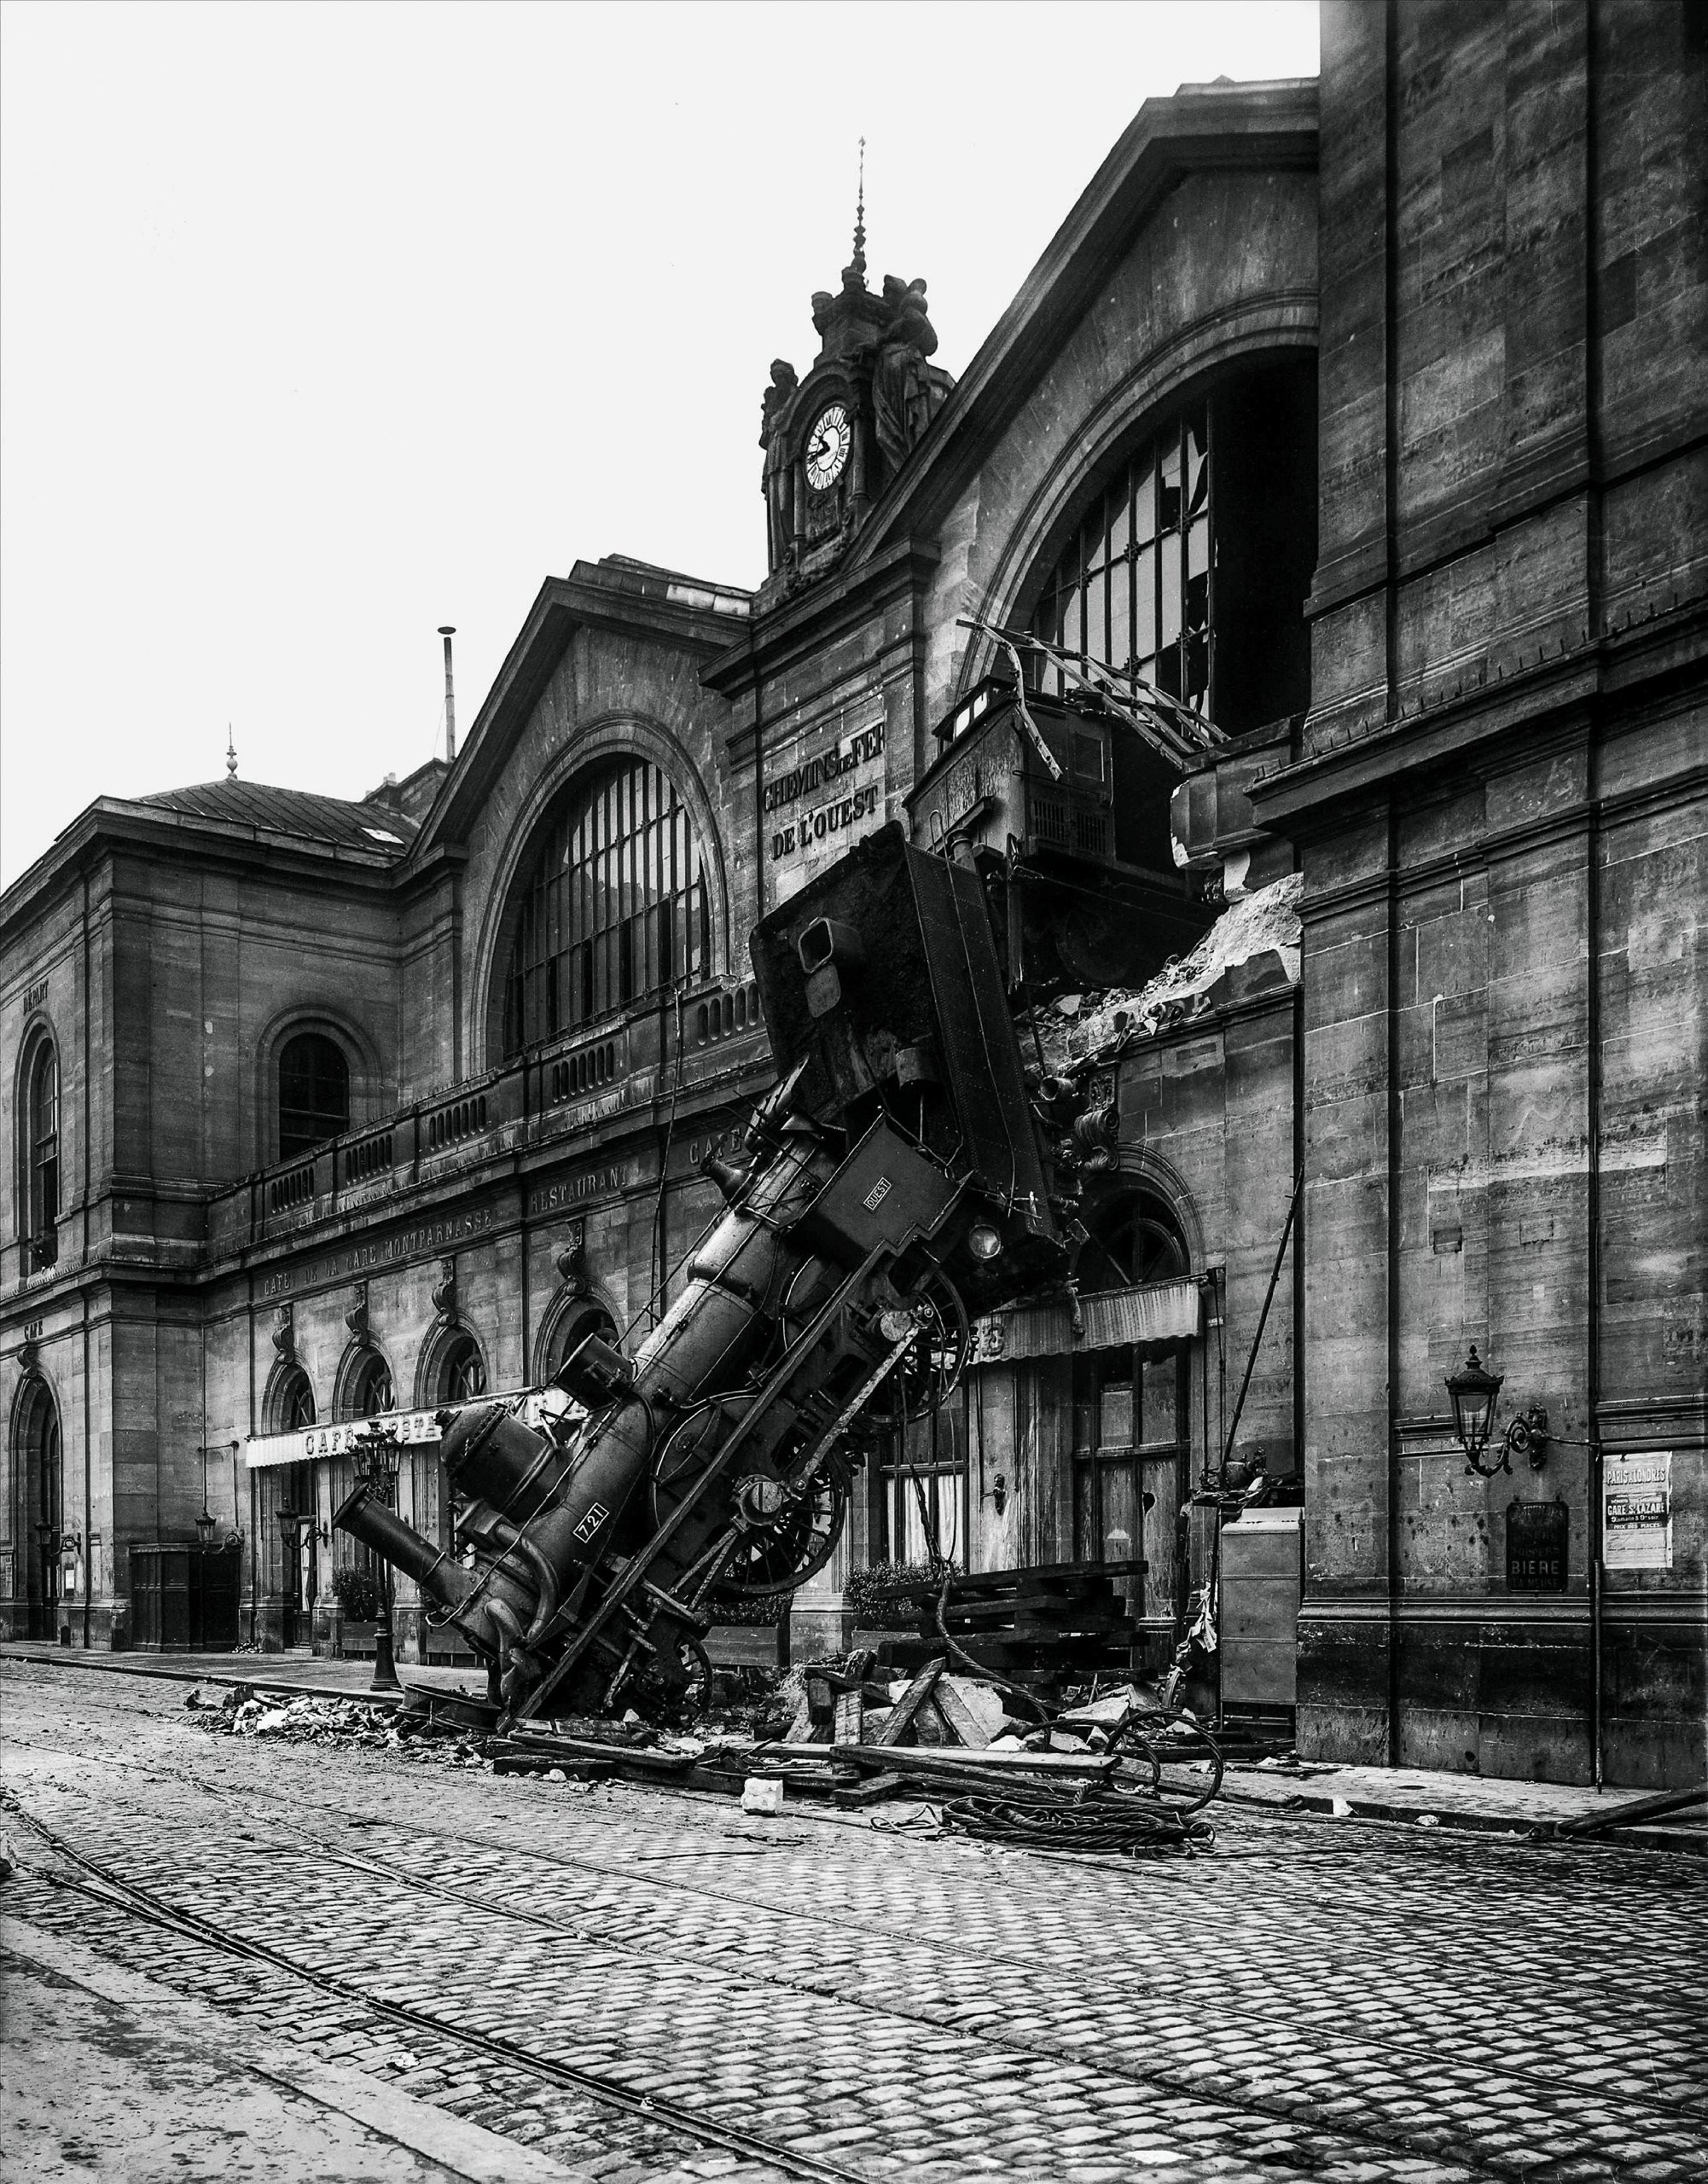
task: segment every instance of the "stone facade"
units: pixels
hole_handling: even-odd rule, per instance
[[[924,1439],[877,1470],[830,1566],[795,1599],[798,1643],[845,1641],[848,1570],[937,1540],[973,1566],[1130,1556],[1149,1666],[1166,1664],[1211,1578],[1224,1456],[1302,1487],[1305,1567],[1296,1687],[1302,1748],[1325,1755],[1648,1783],[1700,1774],[1705,1708],[1701,868],[1704,572],[1700,142],[1704,61],[1691,11],[1513,0],[1502,10],[1325,9],[1322,84],[1189,87],[1138,114],[957,385],[933,366],[921,285],[866,288],[863,252],[812,308],[821,351],[803,380],[780,362],[764,410],[771,574],[754,595],[615,557],[546,582],[458,757],[351,804],[230,781],[131,803],[102,798],[0,901],[5,1170],[0,1176],[0,1615],[9,1631],[103,1646],[132,1639],[131,1545],[241,1534],[243,1637],[268,1645],[341,1642],[328,1519],[349,1477],[346,1427],[384,1380],[411,1434],[399,1495],[420,1529],[446,1536],[432,1412],[469,1387],[537,1388],[582,1329],[641,1326],[717,1199],[698,1165],[769,1080],[746,933],[863,832],[928,814],[950,758],[981,764],[980,708],[1010,703],[996,628],[1027,628],[1121,467],[1168,421],[1208,404],[1215,525],[1211,710],[1232,738],[1182,781],[1114,730],[1116,836],[1161,850],[1050,862],[1011,813],[979,848],[993,890],[1033,886],[1032,924],[1124,919],[1141,981],[1264,888],[1304,889],[1301,945],[1206,962],[1178,1004],[1142,1006],[1097,1065],[1118,1136],[1081,1209],[1112,1311],[1147,1282],[1189,1286],[1193,1330],[1137,1342],[1017,1313]],[[506,980],[542,846],[578,786],[635,761],[671,783],[700,845],[706,950],[691,973],[519,1044]],[[1542,1470],[1467,1476],[1443,1386],[1473,1339],[1506,1377],[1503,1412],[1541,1402],[1554,1436]],[[1671,1568],[1609,1573],[1595,1607],[1597,1472],[1625,1449],[1670,1456]],[[348,1075],[347,1127],[319,1148],[281,1159],[281,1054],[304,1032],[333,1043]],[[1548,1596],[1508,1585],[1507,1506],[1560,1497],[1568,1511],[1565,1589]],[[816,487],[816,427],[842,407],[847,466]],[[433,1644],[404,1587],[405,1655]],[[41,1060],[52,1053],[59,1099],[44,1136]],[[1060,976],[1016,1001],[1072,1002]]]

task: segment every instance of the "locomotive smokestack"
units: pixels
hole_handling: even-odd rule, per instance
[[[456,756],[453,671],[451,640],[456,633],[454,625],[440,625],[439,631],[444,641],[444,712],[447,763],[454,764]]]

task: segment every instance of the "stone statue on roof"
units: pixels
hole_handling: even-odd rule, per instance
[[[763,392],[760,444],[764,451],[763,490],[767,504],[770,566],[773,571],[786,566],[793,543],[793,471],[788,459],[787,423],[799,382],[793,364],[779,357],[770,364],[770,385]]]
[[[925,280],[917,279],[904,284],[893,276],[884,277],[884,298],[894,313],[880,346],[873,379],[874,422],[877,441],[893,476],[924,433],[942,398],[927,363],[938,346],[938,338],[927,314]]]

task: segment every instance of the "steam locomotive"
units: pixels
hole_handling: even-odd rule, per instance
[[[680,1703],[706,1675],[700,1639],[717,1615],[790,1594],[830,1559],[857,1471],[875,1444],[939,1401],[966,1365],[973,1318],[1066,1275],[1062,1208],[1018,1045],[980,879],[969,861],[920,852],[893,824],[869,837],[754,929],[752,952],[779,1075],[732,1154],[704,1162],[724,1205],[688,1260],[681,1292],[630,1356],[593,1335],[570,1354],[557,1383],[580,1407],[572,1423],[536,1431],[503,1403],[474,1405],[448,1419],[441,1452],[456,1505],[452,1548],[442,1551],[359,1483],[334,1521],[416,1582],[433,1619],[454,1627],[487,1664],[491,1697],[508,1719]]]

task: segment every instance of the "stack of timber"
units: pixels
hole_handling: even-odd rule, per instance
[[[1142,1664],[1131,1603],[1116,1590],[1116,1580],[1136,1578],[1148,1567],[1144,1560],[1130,1559],[1096,1565],[1070,1563],[955,1575],[939,1629],[940,1587],[921,1585],[906,1594],[918,1617],[918,1634],[885,1641],[879,1655],[898,1668],[915,1669],[943,1648],[945,1635],[991,1672],[1047,1695],[1100,1672],[1127,1675]]]

